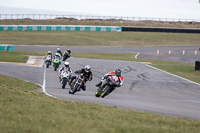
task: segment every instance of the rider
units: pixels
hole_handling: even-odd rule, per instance
[[[61,48],[57,48],[57,51],[56,49],[55,54],[58,53],[61,55],[62,58],[62,53],[60,49]]]
[[[71,50],[69,49],[66,51],[70,54],[71,54]]]
[[[51,58],[51,62],[53,57],[53,56],[51,52],[52,51],[48,51],[48,52],[45,57],[45,60],[49,55]],[[46,60],[45,61],[46,63]]]
[[[61,78],[61,72],[64,70],[70,72],[70,74],[72,74],[72,70],[69,64],[69,62],[65,62],[63,66],[59,69],[60,75],[59,73],[59,78],[61,81],[60,76]],[[71,76],[70,75],[70,77],[71,77]]]
[[[71,50],[69,49],[64,51],[64,57],[66,55],[68,59],[71,55]]]
[[[92,75],[91,69],[90,65],[86,65],[85,67],[80,70],[75,71],[74,73],[77,74],[83,74],[84,78],[85,78],[85,82],[83,82],[82,86],[82,90],[85,91],[86,89],[86,85],[85,85],[88,80],[91,81],[93,76]],[[69,84],[70,86],[72,82],[76,77],[77,76],[72,76],[71,80],[70,80]]]
[[[121,70],[119,69],[114,70],[116,71],[112,71],[104,75],[101,80],[98,84],[95,85],[100,88],[101,88],[102,82],[103,84],[108,81],[105,80],[110,76],[114,76],[112,77],[116,76],[118,79],[117,83],[118,83],[117,87],[121,87],[123,83],[124,79],[121,74]]]

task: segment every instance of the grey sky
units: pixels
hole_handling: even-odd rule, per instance
[[[25,8],[29,8],[36,9],[62,11],[69,12],[89,14],[99,15],[112,16],[120,16],[143,17],[148,17],[175,18],[198,19],[200,19],[200,5],[199,0],[0,0],[0,6],[14,7]]]

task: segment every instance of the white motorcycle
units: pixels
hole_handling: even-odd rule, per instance
[[[64,89],[69,82],[71,75],[72,74],[68,71],[64,71],[64,69],[61,73],[60,82],[63,89]]]
[[[45,59],[46,68],[50,68],[48,67],[50,66],[52,61],[51,56],[52,55],[48,55]]]

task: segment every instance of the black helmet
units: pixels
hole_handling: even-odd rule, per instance
[[[121,70],[120,69],[116,69],[115,72],[115,74],[118,78],[121,74]]]

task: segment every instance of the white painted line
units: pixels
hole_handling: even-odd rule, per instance
[[[138,57],[140,53],[138,53],[137,55],[136,53],[135,59],[137,59],[137,57]]]
[[[44,66],[44,70],[43,81],[43,87],[42,85],[43,93],[46,95],[54,98],[58,98],[51,95],[46,92],[46,87],[45,89],[46,85],[46,68]]]
[[[165,71],[157,68],[149,65],[147,63],[146,65],[152,68],[160,71],[171,75],[176,77],[187,81],[195,84],[200,86],[200,84],[195,82],[182,77],[176,75]]]

